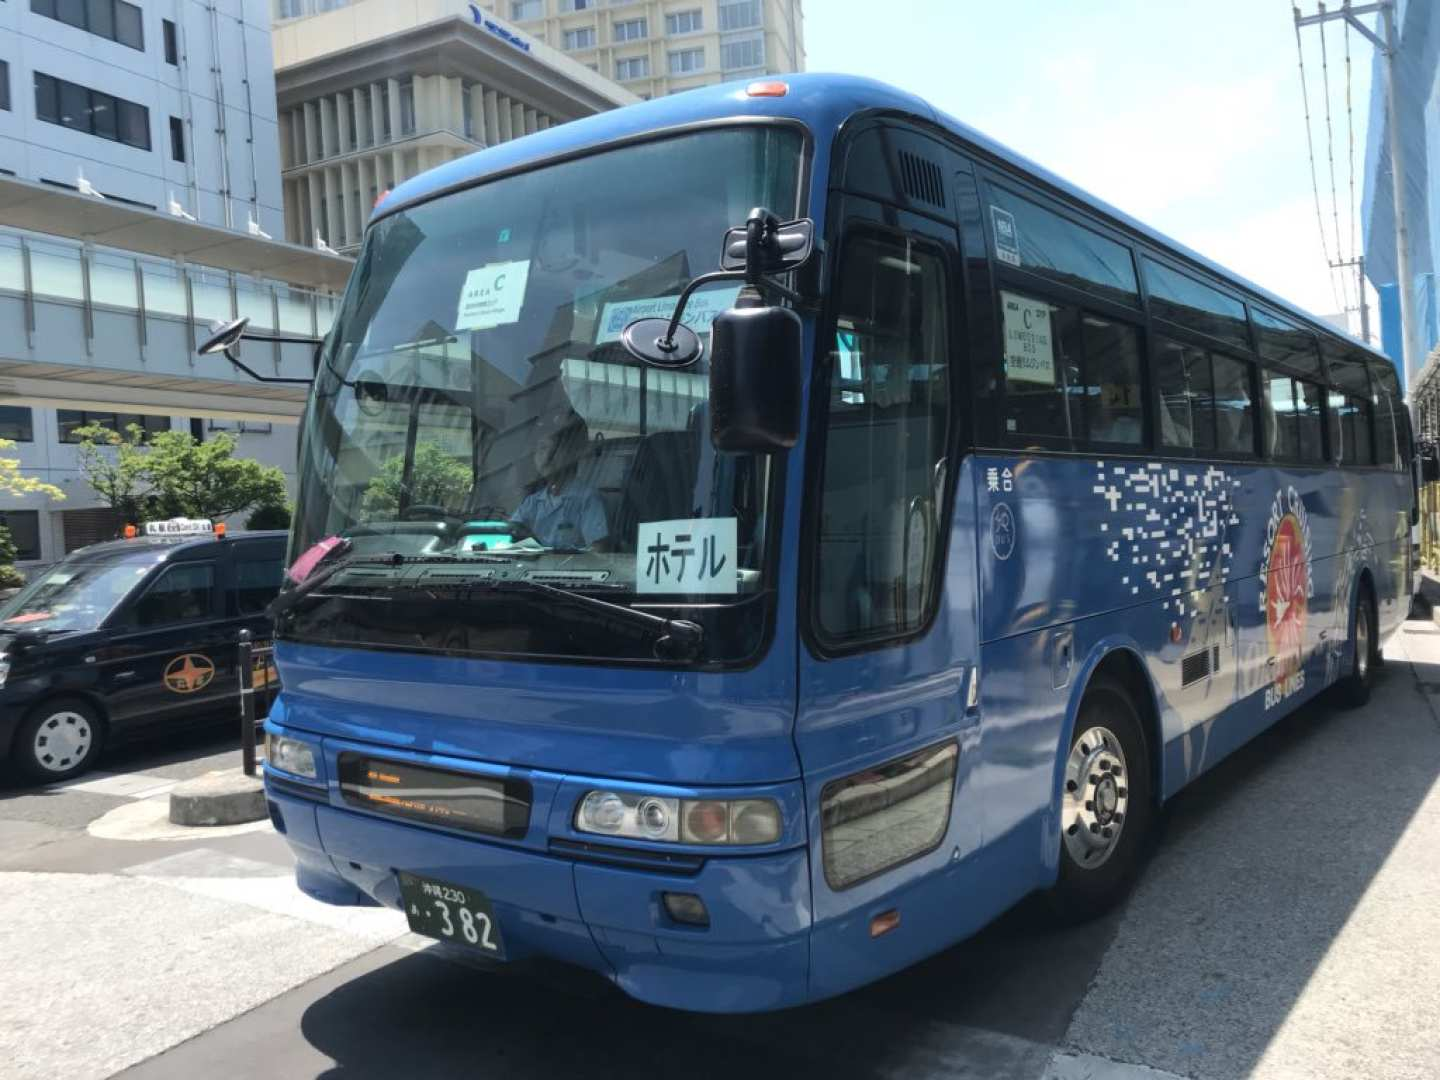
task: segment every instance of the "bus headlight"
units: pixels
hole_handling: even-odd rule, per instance
[[[286,736],[267,735],[266,744],[266,761],[272,768],[295,776],[313,780],[318,778],[315,748],[309,744]]]
[[[773,799],[693,800],[592,789],[581,799],[575,814],[575,828],[581,832],[655,841],[707,845],[754,845],[775,843],[782,836],[780,807]]]

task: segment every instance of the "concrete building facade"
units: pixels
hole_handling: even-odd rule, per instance
[[[59,486],[66,499],[0,496],[0,523],[8,523],[21,549],[21,570],[54,561],[73,548],[110,534],[116,523],[80,473],[71,432],[84,423],[188,430],[203,438],[232,428],[241,454],[281,467],[293,481],[300,387],[261,387],[193,351],[213,320],[249,315],[257,326],[309,334],[326,330],[349,262],[269,239],[283,234],[283,201],[268,0],[15,0],[0,5],[0,438],[12,439],[23,472]],[[253,347],[246,358],[268,374],[309,375],[306,349]]]
[[[647,99],[724,81],[805,69],[801,0],[485,0],[479,6],[505,16],[554,47]]]
[[[297,243],[322,243],[342,253],[355,250],[377,198],[401,181],[465,154],[573,119],[638,100],[636,96],[503,19],[474,5],[441,0],[357,0],[353,3],[276,1],[273,37],[288,238]]]
[[[0,113],[0,165],[12,175],[75,190],[82,180],[110,199],[168,212],[171,201],[199,221],[244,230],[251,219],[264,231],[280,234],[282,210],[278,134],[267,8],[264,0],[150,0],[142,5],[121,0],[17,0],[0,6],[6,106]]]

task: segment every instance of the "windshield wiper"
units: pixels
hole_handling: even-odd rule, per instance
[[[294,588],[277,596],[268,607],[267,615],[277,622],[344,570],[360,566],[376,566],[395,567],[431,563],[460,564],[510,564],[512,559],[476,553],[463,555],[449,554],[409,554],[391,552],[371,555],[346,555],[327,565],[322,564]]]
[[[545,595],[623,619],[656,633],[653,649],[656,656],[662,659],[691,660],[699,654],[704,638],[703,627],[690,620],[672,619],[646,612],[621,604],[531,580],[517,579],[506,579],[487,582],[480,587],[494,591],[519,591]]]

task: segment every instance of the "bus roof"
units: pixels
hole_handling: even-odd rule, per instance
[[[904,112],[928,120],[998,161],[1032,177],[1164,249],[1178,255],[1319,330],[1343,337],[1349,342],[1392,364],[1390,358],[1305,310],[1168,237],[914,95],[876,80],[849,75],[800,73],[707,86],[579,119],[471,154],[428,171],[399,185],[378,208],[375,218],[495,174],[505,173],[630,137],[705,121],[750,116],[785,118],[801,121],[821,139],[833,133],[853,114],[869,110]],[[756,82],[784,81],[790,88],[785,97],[749,96],[745,88]]]

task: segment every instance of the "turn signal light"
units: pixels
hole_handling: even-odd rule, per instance
[[[782,97],[788,95],[788,84],[782,81],[757,81],[748,85],[746,92],[748,96],[757,97]]]
[[[897,928],[900,923],[900,914],[898,909],[892,909],[873,917],[870,923],[870,937],[876,938]]]

